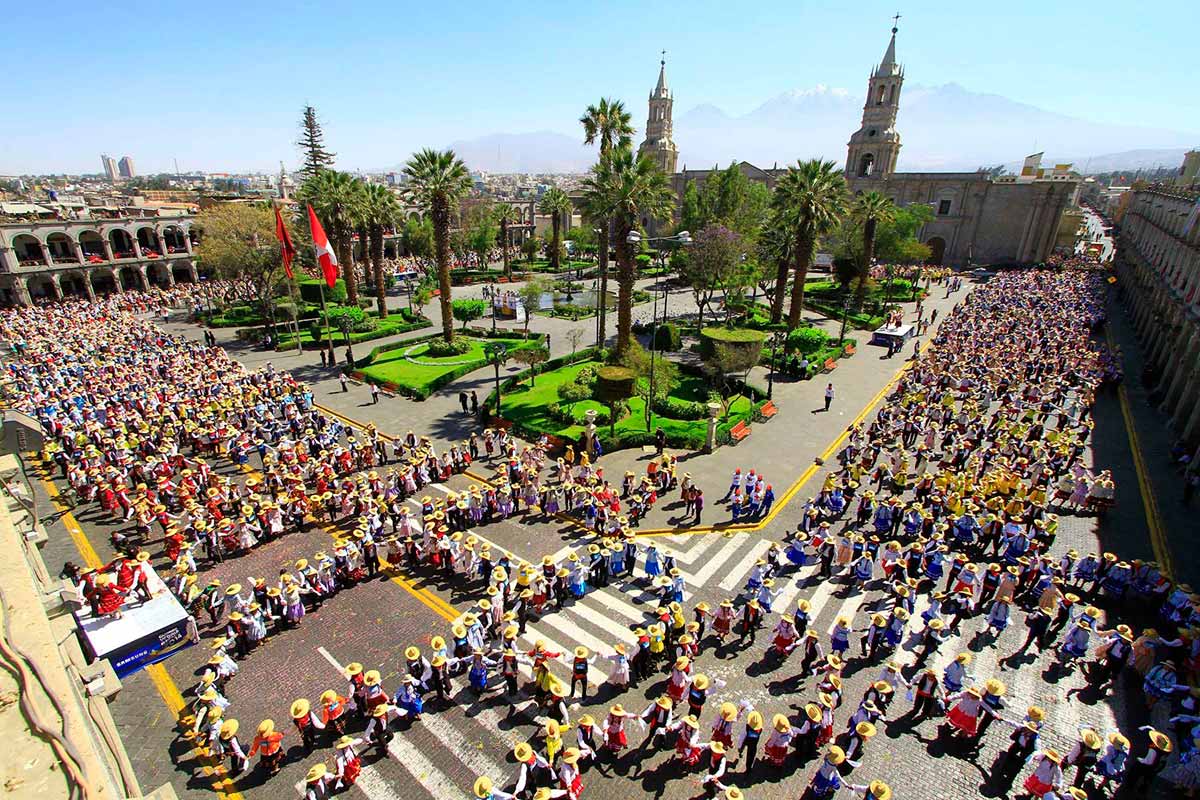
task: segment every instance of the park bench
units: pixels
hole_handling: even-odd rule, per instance
[[[823,372],[828,373],[834,371],[837,367],[837,363],[835,359],[830,358],[825,360],[823,367]]]
[[[846,355],[853,355],[856,353],[856,349],[853,343],[849,343],[844,346],[844,351]]]
[[[735,425],[730,431],[730,436],[733,442],[739,442],[751,434],[751,427],[743,420]]]
[[[769,400],[761,407],[760,412],[761,417],[765,420],[773,417],[778,413],[778,409],[773,402]]]

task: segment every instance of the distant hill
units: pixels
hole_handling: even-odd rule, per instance
[[[1045,163],[1071,162],[1081,171],[1090,157],[1089,171],[1096,172],[1179,164],[1186,149],[1200,145],[1200,135],[1148,126],[1105,124],[1042,109],[995,94],[974,92],[952,82],[941,86],[905,85],[897,126],[904,142],[899,158],[900,171],[971,170],[983,165],[1018,165],[1026,154],[1043,151]],[[680,151],[679,166],[696,169],[743,159],[764,167],[820,156],[842,163],[848,138],[859,125],[863,100],[862,91],[820,86],[789,91],[770,99],[743,116],[732,116],[712,104],[702,103],[675,117],[674,136]],[[527,133],[496,133],[449,143],[471,168],[498,173],[583,172],[594,162],[595,149],[583,146],[577,138],[550,130]]]

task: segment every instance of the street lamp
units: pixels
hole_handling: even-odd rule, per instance
[[[497,329],[496,324],[496,282],[492,281],[490,286],[489,297],[489,301],[491,305],[492,331],[495,335]]]
[[[776,357],[778,348],[786,339],[786,334],[781,331],[776,331],[771,338],[771,358],[770,369],[768,375],[768,400],[772,400],[773,388],[773,380],[776,368]]]
[[[844,342],[849,312],[852,300],[849,294],[847,293],[843,300],[843,309],[841,329],[839,340],[839,346]]]
[[[501,391],[499,371],[501,364],[506,361],[508,348],[503,342],[491,342],[485,345],[485,353],[492,362],[495,370],[496,394],[496,403],[495,415],[498,419],[501,414]]]

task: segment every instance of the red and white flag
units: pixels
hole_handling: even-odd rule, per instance
[[[280,241],[282,262],[284,269],[288,279],[294,279],[293,271],[291,266],[296,254],[296,250],[282,218],[280,210],[276,205],[275,210],[276,229],[275,233],[278,240]]]
[[[321,225],[312,207],[308,204],[307,208],[313,242],[317,258],[327,285],[333,288],[338,276],[338,263],[337,258]]]

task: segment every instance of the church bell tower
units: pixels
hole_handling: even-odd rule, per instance
[[[897,28],[894,23],[890,40],[882,62],[875,68],[868,81],[868,90],[860,129],[852,135],[848,145],[846,175],[851,181],[882,179],[894,173],[901,144],[900,136],[895,127],[903,78],[903,68],[896,61],[895,53]]]
[[[646,127],[646,135],[638,150],[639,156],[645,156],[653,160],[667,176],[675,174],[678,157],[678,150],[672,138],[672,119],[673,97],[667,86],[665,74],[665,50],[664,57],[660,64],[660,72],[655,90],[649,95],[649,112]]]

